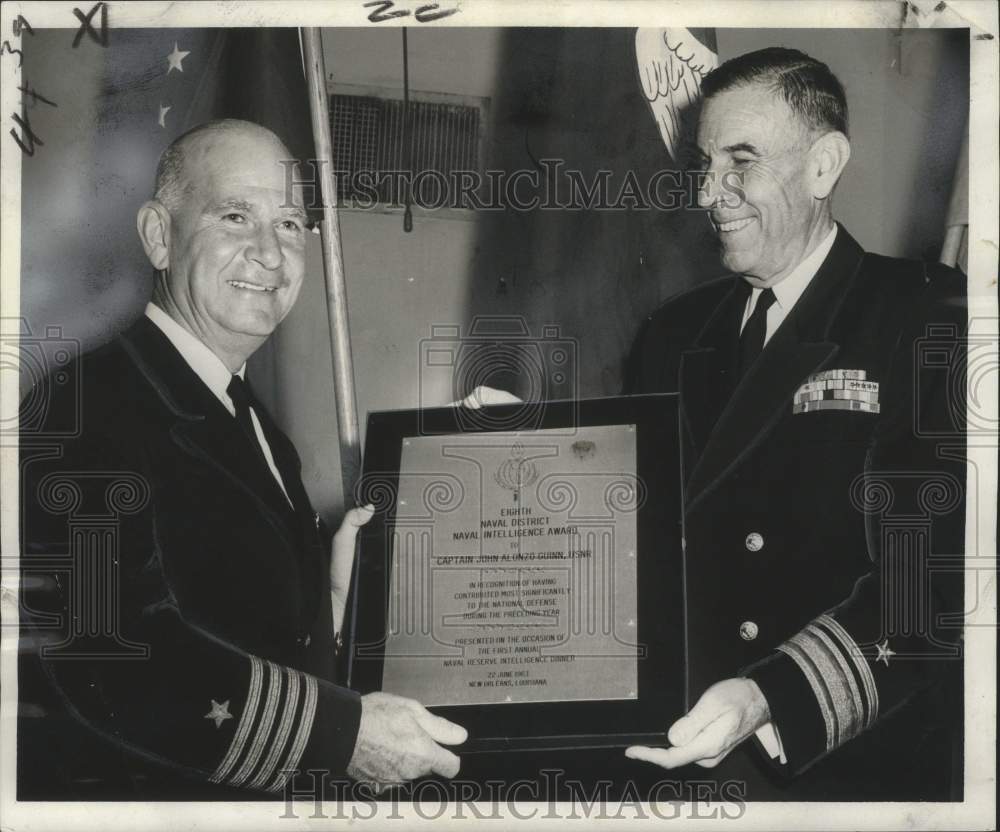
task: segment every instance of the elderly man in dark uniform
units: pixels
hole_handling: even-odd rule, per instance
[[[826,65],[794,50],[772,48],[734,58],[706,76],[696,140],[706,176],[700,199],[719,238],[723,263],[733,274],[672,299],[649,317],[636,341],[627,372],[630,393],[680,392],[684,435],[690,712],[671,724],[669,749],[631,748],[626,755],[672,769],[694,764],[715,769],[713,777],[746,780],[748,799],[954,799],[961,794],[961,632],[965,462],[963,407],[948,395],[965,389],[959,362],[950,364],[967,326],[963,276],[941,266],[868,254],[831,215],[832,195],[851,153],[845,92]],[[924,361],[933,352],[945,361]]]
[[[227,120],[200,125],[174,142],[160,159],[154,199],[140,207],[137,226],[146,254],[158,274],[152,301],[139,321],[114,341],[65,368],[64,383],[52,384],[43,423],[21,433],[23,584],[19,798],[216,799],[281,797],[287,779],[307,769],[381,785],[432,773],[454,777],[459,758],[439,745],[463,742],[464,729],[428,713],[414,701],[379,693],[361,697],[335,683],[335,636],[342,622],[357,529],[371,512],[354,508],[333,540],[304,492],[296,450],[255,398],[244,377],[246,361],[289,312],[303,283],[306,232],[300,192],[288,198],[282,161],[292,157],[275,135],[253,123]]]

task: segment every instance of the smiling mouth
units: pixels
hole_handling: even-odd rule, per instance
[[[730,233],[741,230],[749,225],[755,220],[752,216],[747,218],[739,219],[723,222],[719,222],[713,219],[713,224],[718,232],[723,233]]]
[[[276,286],[265,286],[237,280],[231,280],[227,283],[237,289],[253,291],[260,293],[272,293],[278,290]]]

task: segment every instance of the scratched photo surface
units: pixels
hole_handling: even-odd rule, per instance
[[[97,807],[79,827],[103,823],[102,807],[137,802],[141,828],[236,822],[223,804],[267,806],[254,820],[277,827],[296,818],[382,819],[435,806],[434,818],[507,818],[520,801],[551,801],[551,819],[720,819],[738,824],[766,816],[785,829],[817,824],[817,803],[844,803],[847,827],[893,822],[868,810],[875,803],[966,805],[984,784],[970,761],[969,692],[995,683],[972,677],[964,646],[970,616],[996,611],[979,593],[996,555],[969,545],[995,530],[995,461],[968,463],[996,451],[996,285],[970,227],[970,158],[984,158],[970,114],[979,45],[975,27],[927,22],[949,12],[916,2],[902,26],[842,28],[780,24],[675,26],[583,16],[571,26],[476,18],[462,3],[365,2],[330,26],[236,2],[200,22],[193,3],[126,26],[115,3],[22,5],[3,10],[4,160],[4,269],[4,805],[14,807],[18,830],[76,823],[70,805]],[[586,529],[549,510],[524,471],[523,451],[547,442],[596,478],[635,470],[637,449],[620,424],[557,440],[530,426],[543,402],[679,392],[684,518],[663,550],[636,547],[639,512],[592,561]],[[385,552],[386,596],[425,628],[386,637],[385,689],[413,699],[350,691],[352,629],[371,604],[352,583],[357,539],[438,499],[421,483],[390,482],[386,495],[360,492],[368,413],[454,405],[487,419],[514,403],[528,415],[508,433],[492,434],[489,479],[457,467],[434,432],[407,440],[398,471],[462,476],[464,502],[415,543],[398,532]],[[583,737],[612,732],[581,719],[573,741],[513,752],[462,753],[466,731],[433,710],[637,700],[643,647],[618,642],[657,593],[641,564],[675,550],[683,558],[686,713],[663,712],[663,746],[590,747]],[[412,580],[416,565],[452,554],[460,560],[436,587]],[[490,551],[537,550],[541,563],[486,565]],[[565,497],[586,519],[607,495],[595,489]],[[543,624],[558,634],[556,650],[527,635]],[[609,629],[572,630],[580,608]],[[521,540],[533,522],[559,539]],[[562,561],[590,563],[587,581]]]

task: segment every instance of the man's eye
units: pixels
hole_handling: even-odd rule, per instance
[[[246,219],[244,215],[237,213],[228,213],[223,216],[223,219],[227,221],[232,222],[239,224],[242,224],[246,222]]]
[[[281,227],[286,230],[293,231],[302,231],[302,226],[297,221],[291,220],[286,220],[281,223]]]
[[[746,167],[754,161],[752,158],[746,157],[733,157],[733,163],[735,167]]]

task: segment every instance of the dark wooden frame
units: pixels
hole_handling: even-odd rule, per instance
[[[430,710],[467,727],[470,736],[462,752],[599,747],[623,747],[634,744],[665,745],[669,716],[687,712],[687,655],[684,580],[682,487],[678,395],[667,394],[496,406],[474,411],[446,408],[369,413],[359,503],[371,500],[381,509],[363,530],[355,569],[346,644],[348,681],[351,687],[364,693],[380,689],[383,659],[376,647],[384,643],[391,550],[386,541],[394,522],[395,493],[404,438],[425,435],[448,435],[480,431],[627,424],[636,424],[637,475],[644,487],[644,498],[637,510],[638,699],[632,700],[581,701],[440,706]]]

